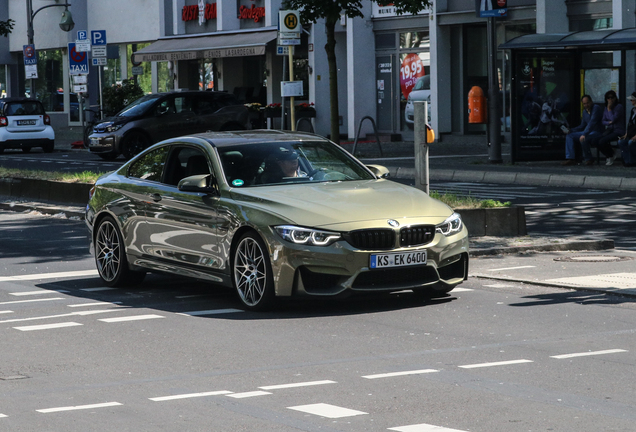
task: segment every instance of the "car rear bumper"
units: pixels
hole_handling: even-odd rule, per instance
[[[36,131],[10,132],[5,128],[0,128],[0,145],[4,148],[13,148],[36,147],[41,146],[54,141],[55,139],[55,134],[53,128],[50,126],[46,126],[44,130]]]

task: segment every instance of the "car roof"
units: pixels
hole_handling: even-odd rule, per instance
[[[292,142],[305,141],[329,141],[325,138],[318,135],[305,132],[298,132],[271,130],[247,130],[245,131],[219,132],[208,132],[190,135],[189,137],[203,139],[213,146],[219,148],[241,144],[259,143],[268,142],[281,142],[288,141]],[[181,140],[185,137],[180,137]]]

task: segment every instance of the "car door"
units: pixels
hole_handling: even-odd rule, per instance
[[[192,133],[191,130],[196,121],[196,117],[192,109],[192,96],[186,95],[169,95],[158,102],[148,118],[144,122],[143,128],[153,137],[153,141],[157,142],[165,139],[172,138]]]
[[[206,272],[223,268],[224,256],[219,250],[218,233],[219,219],[217,209],[219,197],[211,194],[179,191],[177,186],[180,179],[193,175],[211,174],[211,164],[209,158],[201,148],[184,144],[177,144],[171,148],[162,185],[151,198],[146,215],[146,220],[153,257],[165,266],[177,266],[182,274],[184,268]]]

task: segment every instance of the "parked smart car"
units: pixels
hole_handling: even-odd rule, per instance
[[[89,150],[105,159],[114,159],[120,154],[129,159],[154,143],[166,139],[178,136],[209,131],[223,131],[250,129],[249,115],[246,107],[238,101],[234,95],[223,92],[195,91],[176,92],[151,94],[144,96],[130,104],[112,118],[96,125],[89,137]]]
[[[428,116],[427,123],[431,123],[431,102],[430,79],[430,75],[425,75],[418,79],[413,89],[410,93],[407,99],[407,103],[405,109],[405,121],[408,127],[412,129],[414,126],[414,110],[413,101],[428,101]]]
[[[336,144],[314,134],[259,130],[227,133],[209,133],[172,139],[154,145],[117,170],[96,180],[86,211],[86,219],[99,276],[108,287],[140,283],[148,270],[190,277],[234,288],[244,308],[257,310],[269,307],[276,297],[305,296],[320,298],[347,293],[385,293],[412,289],[418,297],[443,296],[468,277],[468,234],[459,214],[420,190],[385,179],[389,169],[375,165],[365,166]]]
[[[38,100],[26,98],[5,98],[0,100],[0,153],[7,149],[21,149],[26,153],[30,152],[33,147],[41,147],[44,152],[54,152],[54,147],[55,133],[51,125],[50,117],[46,114],[42,103]]]

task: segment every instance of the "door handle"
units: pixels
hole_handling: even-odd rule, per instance
[[[160,194],[156,193],[151,193],[153,194],[149,194],[149,196],[154,202],[158,202],[162,200],[162,198]]]

